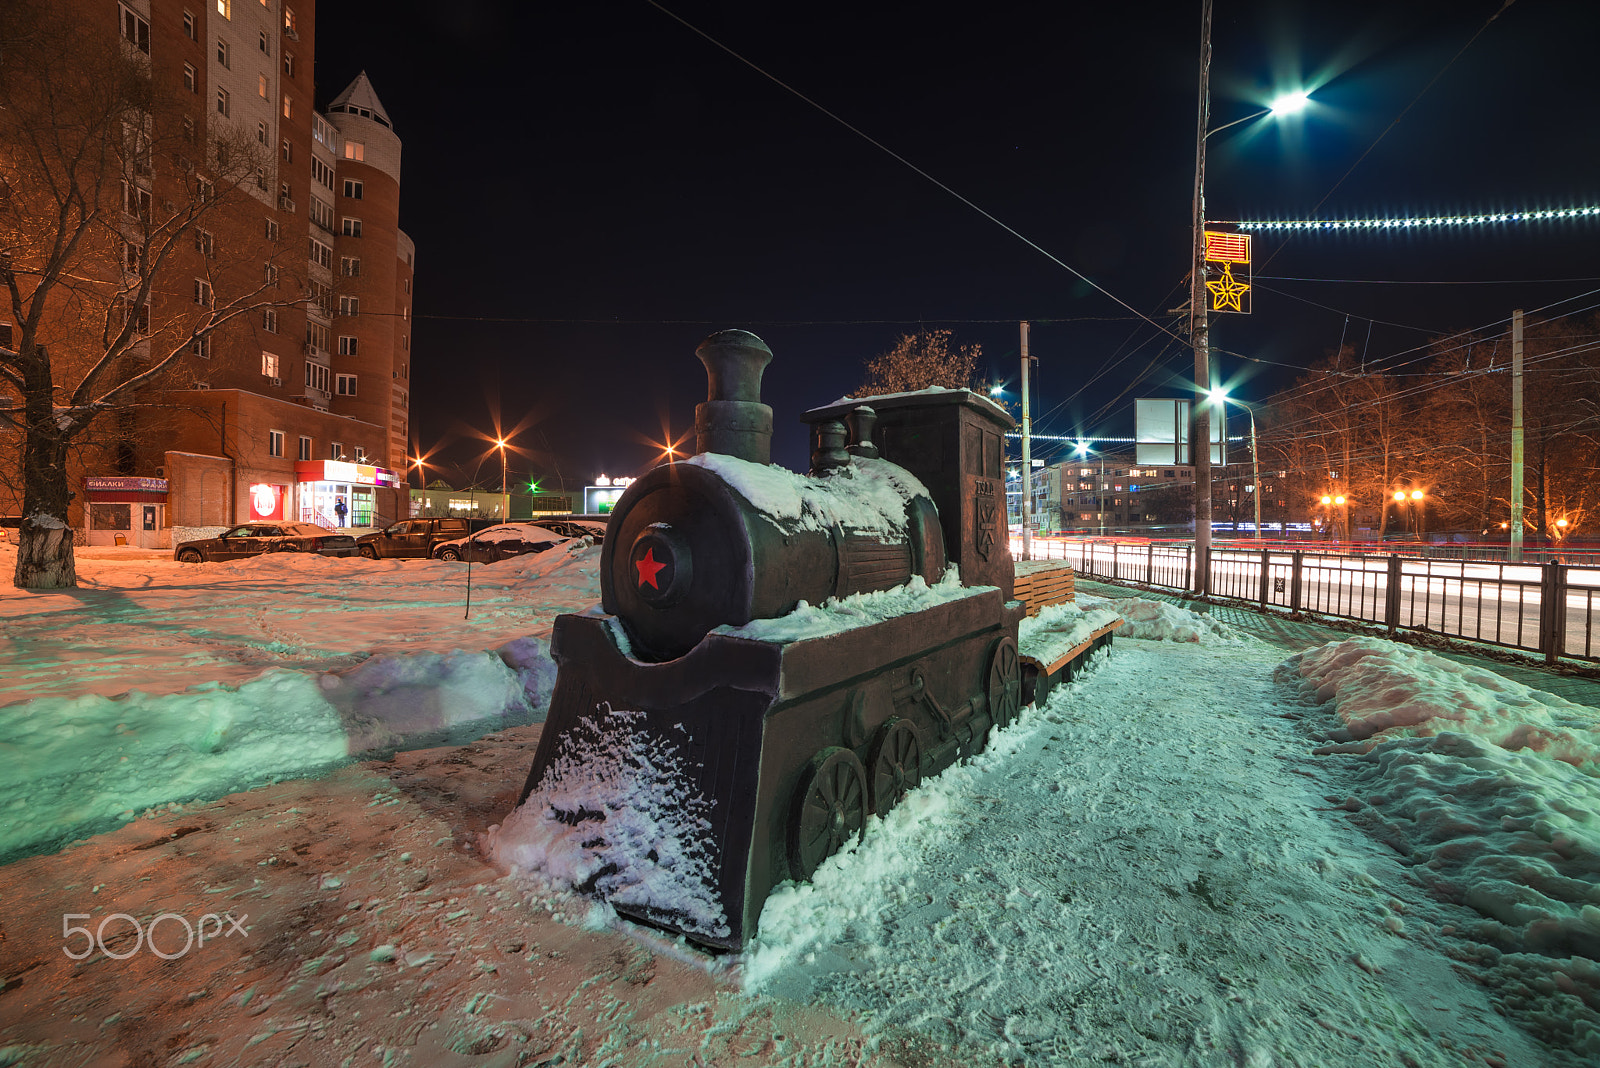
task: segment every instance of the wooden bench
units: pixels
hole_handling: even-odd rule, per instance
[[[1020,655],[1023,683],[1023,704],[1042,704],[1052,689],[1058,684],[1071,681],[1081,667],[1095,651],[1112,644],[1114,630],[1125,621],[1119,618],[1090,633],[1089,637],[1048,664],[1026,654]]]
[[[1034,560],[1015,562],[1014,598],[1025,603],[1028,616],[1036,616],[1044,606],[1073,602],[1075,598],[1075,575],[1070,565],[1060,560]]]

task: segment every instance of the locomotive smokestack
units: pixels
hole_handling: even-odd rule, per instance
[[[763,372],[772,357],[771,350],[754,334],[737,328],[713,333],[697,347],[696,354],[708,371],[708,400],[696,408],[697,451],[721,453],[763,465],[770,463],[770,443],[773,425],[772,409],[760,401],[760,389]]]

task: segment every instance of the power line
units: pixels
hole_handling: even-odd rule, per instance
[[[793,87],[654,0],[644,0],[650,5],[713,45],[817,110],[961,202],[1116,303],[1159,330],[1181,341],[1185,339],[1120,298],[954,189]]]
[[[738,319],[748,325],[779,326],[915,325],[933,323],[978,324],[1014,324],[1023,319],[1045,325],[1082,322],[1124,322],[1140,320],[1143,316],[1023,316],[997,318],[953,318],[920,316],[912,318],[852,319]],[[415,313],[411,318],[459,322],[595,325],[717,325],[727,323],[731,317],[712,319],[643,319],[616,317],[576,318],[509,316],[482,316]],[[376,313],[399,317],[402,313]]]

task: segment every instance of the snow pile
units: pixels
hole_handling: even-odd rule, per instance
[[[579,605],[599,603],[599,578],[601,547],[587,537],[562,540],[543,552],[518,556],[491,565],[473,564],[474,584],[484,579],[508,582],[509,588],[526,593],[538,593],[547,597],[553,592],[572,595],[562,600]],[[463,562],[442,564],[464,572],[468,565]],[[486,573],[483,569],[491,566],[494,571]]]
[[[1049,665],[1090,639],[1094,632],[1120,619],[1120,612],[1104,606],[1104,601],[1088,606],[1068,602],[1043,607],[1036,616],[1022,618],[1019,627],[1018,646],[1020,654],[1032,657],[1042,664]]]
[[[688,735],[676,739],[644,728],[645,712],[614,710],[603,704],[564,738],[560,749],[533,794],[488,836],[488,854],[514,874],[536,871],[558,889],[598,895],[614,906],[626,906],[688,931],[719,937],[728,935],[727,918],[716,892],[717,846],[710,836],[712,802],[700,793],[682,754]]]
[[[134,690],[118,696],[47,697],[7,707],[0,721],[0,748],[9,769],[0,780],[0,858],[36,850],[134,818],[140,810],[176,801],[216,797],[284,777],[311,773],[360,753],[461,740],[503,727],[535,722],[547,708],[556,670],[544,640],[531,638],[512,642],[498,652],[421,653],[377,656],[343,672],[311,673],[272,668],[237,687],[211,682],[175,694],[153,695]]]
[[[824,861],[808,883],[785,882],[773,890],[762,910],[757,937],[751,941],[743,957],[742,980],[746,990],[761,991],[817,947],[840,940],[853,924],[878,925],[908,900],[906,895],[918,889],[917,873],[924,868],[927,851],[947,842],[965,823],[964,813],[974,794],[981,794],[985,776],[1004,773],[1007,762],[1033,741],[1043,721],[1030,705],[1007,729],[991,732],[989,748],[925,781],[883,817],[869,815],[861,837]],[[899,887],[900,893],[882,894],[864,888]]]
[[[990,739],[991,749],[923,784],[882,820],[870,819],[862,842],[825,861],[811,883],[779,887],[764,906],[758,936],[741,961],[747,990],[852,1014],[884,1050],[904,1035],[930,1043],[918,1064],[1288,1066],[1457,1068],[1466,1063],[1563,1067],[1576,1063],[1548,1057],[1495,1013],[1483,991],[1417,942],[1403,874],[1390,853],[1325,809],[1327,765],[1306,754],[1303,736],[1283,714],[1294,706],[1270,676],[1283,651],[1266,643],[1242,642],[1222,656],[1206,644],[1129,641]]]
[[[1537,691],[1485,670],[1462,666],[1431,653],[1367,637],[1328,644],[1285,661],[1279,676],[1325,702],[1346,726],[1329,732],[1324,753],[1355,753],[1357,787],[1343,803],[1358,824],[1408,859],[1414,874],[1439,899],[1472,908],[1480,918],[1450,923],[1443,931],[1472,940],[1454,954],[1480,963],[1501,1007],[1549,1042],[1600,1060],[1600,726],[1600,711]]]
[[[930,586],[919,576],[914,576],[905,584],[885,590],[854,594],[841,598],[830,598],[821,605],[813,606],[802,600],[786,615],[772,619],[758,619],[739,626],[721,625],[711,633],[774,642],[791,642],[822,637],[877,623],[990,591],[994,587],[971,587],[962,585],[957,567],[950,567],[938,583]]]
[[[1114,632],[1121,637],[1180,642],[1204,642],[1210,644],[1228,644],[1240,642],[1241,636],[1235,628],[1168,602],[1138,598],[1119,598],[1114,601],[1115,613],[1126,621]],[[1086,606],[1098,607],[1110,603],[1100,598],[1080,597],[1080,602]]]
[[[801,530],[827,531],[842,526],[846,531],[897,534],[905,529],[907,501],[916,496],[928,497],[928,491],[914,475],[897,465],[881,460],[854,458],[850,465],[821,478],[800,474],[772,465],[762,465],[721,454],[703,453],[684,461],[715,473],[765,517]]]
[[[1595,710],[1528,687],[1482,668],[1466,667],[1432,653],[1372,637],[1324,644],[1287,661],[1286,668],[1298,672],[1320,701],[1335,701],[1335,712],[1348,728],[1332,738],[1337,741],[1430,736],[1448,731],[1475,735],[1505,750],[1530,749],[1600,774],[1600,728]]]

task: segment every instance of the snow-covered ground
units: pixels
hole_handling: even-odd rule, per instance
[[[471,737],[543,718],[555,672],[547,641],[554,615],[597,602],[599,548],[578,539],[539,555],[472,567],[471,607],[467,607],[468,564],[429,560],[379,560],[276,554],[220,564],[178,564],[165,555],[133,549],[81,550],[77,591],[0,591],[0,751],[8,765],[0,780],[0,860],[114,825],[153,805],[219,797],[234,790],[324,768],[353,756]],[[0,571],[12,568],[15,548],[0,546]]]
[[[594,602],[597,553],[583,549],[475,568],[472,620],[462,620],[464,564],[277,558],[199,567],[104,549],[81,560],[86,589],[41,595],[1,588],[0,828],[17,851],[106,825],[116,828],[65,849],[0,865],[0,1064],[1014,1064],[1563,1066],[1600,1060],[1600,713],[1394,643],[1358,638],[1294,655],[1169,604],[1133,599],[1056,611],[1032,624],[1031,640],[1065,640],[1112,608],[1130,623],[1096,667],[992,739],[990,750],[925,785],[808,883],[775,893],[748,955],[714,959],[618,920],[608,908],[560,888],[559,872],[507,874],[483,855],[489,828],[507,817],[532,755],[550,679],[542,639],[556,613]],[[127,920],[249,912],[248,933],[166,961],[136,944]],[[489,734],[475,743],[352,763],[363,747],[405,748],[453,734]],[[107,923],[107,947],[73,961],[63,926]],[[180,925],[163,920],[162,948],[182,945]]]

